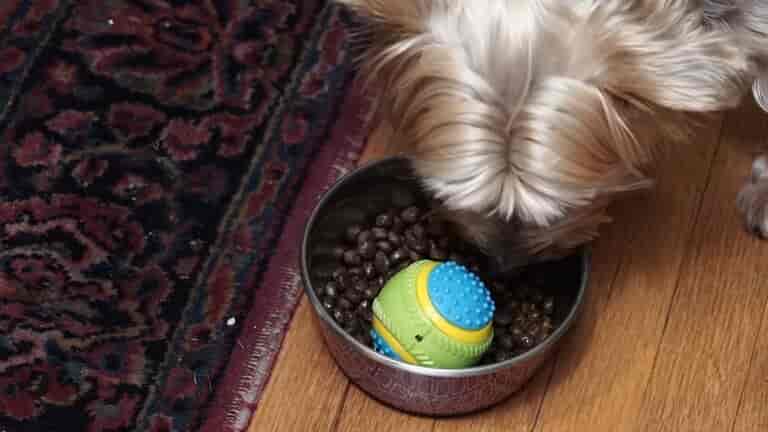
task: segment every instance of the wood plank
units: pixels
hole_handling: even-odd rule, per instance
[[[675,288],[691,234],[691,223],[699,208],[711,162],[714,156],[721,123],[719,119],[700,132],[685,156],[687,167],[672,159],[663,162],[658,173],[659,185],[653,193],[618,204],[620,214],[614,223],[622,225],[626,237],[624,242],[618,241],[615,253],[624,255],[614,281],[602,279],[592,284],[592,307],[588,310],[587,325],[579,327],[563,348],[536,429],[548,432],[617,431],[632,430],[627,420],[635,418],[641,406],[643,391],[649,378]]]
[[[768,117],[756,113],[755,106],[751,105],[727,117],[725,131],[700,217],[696,221],[691,253],[682,268],[678,290],[655,364],[654,371],[644,396],[642,408],[637,422],[639,430],[670,431],[729,431],[734,423],[743,387],[747,384],[750,364],[768,299],[764,281],[768,275],[765,264],[768,260],[768,245],[747,233],[735,206],[735,198],[750,168],[751,154],[743,150],[756,146],[768,136]],[[751,399],[756,394],[750,393],[745,396]]]
[[[763,323],[758,334],[758,341],[754,351],[749,374],[740,399],[740,404],[732,432],[743,432],[764,431],[768,430],[768,382],[768,333],[768,305],[762,314]]]
[[[320,330],[314,322],[310,305],[306,298],[302,298],[277,360],[269,383],[251,422],[249,432],[286,432],[305,431],[320,432],[333,430],[337,416],[341,409],[348,387],[348,380],[336,365],[325,347]]]
[[[338,426],[337,431],[342,432],[372,431],[379,432],[428,432],[432,430],[434,420],[430,418],[415,416],[403,413],[389,407],[371,398],[356,386],[352,385],[347,396]]]
[[[552,373],[554,358],[545,364],[539,372],[529,383],[510,399],[497,406],[485,411],[461,417],[437,420],[435,427],[435,432],[492,432],[496,431],[513,432],[530,432],[534,425]]]

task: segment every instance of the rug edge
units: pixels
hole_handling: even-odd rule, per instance
[[[302,233],[281,234],[276,252],[270,260],[261,284],[277,283],[283,289],[266,301],[291,308],[288,316],[276,316],[271,319],[279,329],[268,330],[264,328],[257,332],[245,333],[233,350],[215,394],[204,417],[200,431],[213,430],[220,432],[241,432],[246,430],[271,377],[273,369],[290,327],[293,323],[298,304],[303,296],[303,290],[298,271],[298,250]],[[357,163],[362,154],[369,133],[368,126],[371,119],[370,104],[355,78],[343,100],[342,107],[317,159],[324,163],[315,163],[300,192],[296,204],[289,214],[286,224],[302,225],[324,192]],[[255,310],[250,310],[243,325],[248,329],[256,319]],[[346,140],[351,144],[338,149],[333,148],[332,143],[339,139]]]

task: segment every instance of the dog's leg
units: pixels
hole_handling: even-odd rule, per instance
[[[752,167],[752,173],[749,181],[743,188],[739,194],[738,199],[738,206],[745,218],[747,227],[750,231],[764,239],[768,239],[768,153],[763,153],[754,160]]]
[[[752,171],[749,182],[742,189],[738,197],[738,206],[744,217],[748,229],[756,235],[768,240],[768,152],[763,152],[754,161],[752,165]],[[753,91],[757,104],[768,114],[768,77],[756,80]]]
[[[753,162],[750,180],[743,188],[738,197],[738,205],[745,218],[747,226],[752,232],[764,239],[768,239],[768,151],[764,151]],[[763,0],[746,0],[736,5],[731,6],[731,8],[740,8],[743,15],[735,23],[737,28],[746,29],[748,34],[755,39],[755,46],[762,47],[768,46],[768,3]],[[752,89],[755,101],[762,110],[768,113],[768,57],[768,51],[763,51],[757,55],[761,58],[762,72],[755,82]]]
[[[749,182],[742,189],[738,197],[738,206],[745,218],[747,228],[756,235],[768,240],[768,152],[763,152],[753,161],[752,170]],[[756,80],[753,90],[756,103],[768,114],[768,77]]]

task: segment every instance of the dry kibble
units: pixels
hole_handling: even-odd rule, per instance
[[[378,227],[372,229],[372,237],[376,240],[383,240],[387,239],[389,233],[386,229]]]
[[[388,253],[392,252],[393,248],[392,244],[385,240],[383,240],[376,243],[376,248],[381,251]]]
[[[357,309],[357,313],[363,320],[367,322],[371,322],[373,317],[373,313],[370,304],[370,300],[366,299],[359,304]]]
[[[345,264],[346,264],[350,266],[356,266],[360,265],[362,260],[361,259],[360,255],[354,250],[347,250],[344,254],[344,259],[343,257]]]
[[[344,298],[350,302],[353,306],[359,304],[362,299],[363,299],[363,295],[362,292],[355,290],[347,290],[344,294]]]
[[[342,309],[338,308],[334,308],[332,313],[333,319],[339,323],[343,323],[343,319],[345,316]]]
[[[352,287],[352,290],[362,293],[363,292],[368,288],[368,285],[366,281],[362,279],[357,279],[354,283]]]
[[[393,247],[397,247],[401,245],[402,245],[402,238],[398,233],[391,231],[390,231],[387,236],[387,240]]]
[[[332,253],[335,259],[341,260],[343,257],[345,250],[343,247],[339,246],[338,246],[334,248],[333,247]]]
[[[364,230],[359,233],[355,241],[359,244],[358,245],[363,243],[364,242],[372,239],[373,235],[372,231],[368,230]]]
[[[345,272],[340,273],[336,280],[343,289],[349,289],[353,287],[355,282],[355,277],[349,273]]]
[[[366,278],[371,279],[375,278],[378,274],[375,267],[373,263],[369,261],[364,263],[363,268],[364,274]]]
[[[337,282],[331,281],[329,281],[325,286],[324,290],[324,294],[329,297],[336,297],[338,294],[338,286]]]
[[[335,298],[331,297],[327,297],[323,298],[322,303],[323,306],[326,310],[331,311],[334,309],[335,305]]]
[[[386,254],[382,251],[377,252],[374,260],[374,264],[376,269],[380,274],[384,274],[388,272],[390,268],[390,261]]]
[[[409,252],[405,249],[396,249],[390,256],[390,259],[391,263],[398,264],[409,257]]]
[[[353,225],[346,229],[346,238],[348,242],[353,243],[355,242],[362,229],[359,225]]]
[[[554,299],[552,297],[546,298],[542,304],[542,311],[546,314],[552,314],[554,310]]]
[[[415,224],[411,229],[411,231],[415,237],[421,239],[425,238],[426,234],[426,230],[423,225],[419,224]]]
[[[420,218],[421,212],[418,207],[413,206],[409,207],[402,212],[400,216],[404,223],[408,224],[412,224],[418,222],[419,218]]]
[[[342,309],[343,310],[348,310],[353,308],[354,306],[347,298],[343,297],[342,297],[338,299],[337,304],[338,308]]]
[[[423,237],[419,237],[413,230],[406,231],[406,244],[410,250],[420,253],[423,253],[427,251],[428,243]]]
[[[556,326],[553,315],[556,305],[555,299],[542,291],[542,276],[538,274],[524,275],[512,281],[489,278],[484,272],[483,260],[449,233],[446,225],[419,207],[412,206],[404,209],[392,209],[373,216],[369,223],[352,225],[343,232],[343,240],[331,250],[334,258],[339,260],[339,266],[330,275],[317,273],[314,277],[327,282],[319,285],[317,293],[323,306],[347,333],[361,343],[371,346],[370,330],[373,314],[372,303],[389,278],[414,262],[426,258],[438,261],[450,260],[466,266],[484,280],[494,298],[497,308],[494,317],[494,340],[480,364],[491,364],[510,359],[528,351],[544,341],[554,332]]]
[[[406,224],[402,219],[402,218],[398,216],[394,216],[393,223],[392,228],[391,226],[391,231],[395,233],[402,233],[406,226]]]
[[[340,280],[345,273],[346,275],[347,269],[342,266],[335,269],[332,274],[332,278],[337,281],[341,281]]]
[[[533,338],[527,335],[525,335],[520,338],[520,345],[524,348],[531,348],[534,346],[535,342]]]
[[[363,297],[368,300],[373,300],[378,294],[378,290],[375,289],[371,287],[368,288],[363,291]]]
[[[376,227],[389,228],[393,225],[394,221],[394,215],[389,212],[380,214],[376,219],[375,223]]]
[[[409,257],[412,263],[420,260],[422,259],[422,256],[418,253],[414,251],[409,251]]]
[[[514,336],[510,334],[507,334],[503,335],[498,338],[498,342],[501,347],[502,348],[506,350],[510,350],[514,349],[516,345]]]

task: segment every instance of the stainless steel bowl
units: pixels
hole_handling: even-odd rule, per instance
[[[345,228],[354,223],[364,223],[372,216],[394,206],[424,204],[427,198],[406,159],[394,157],[362,166],[339,181],[325,194],[309,219],[304,235],[301,254],[301,271],[305,292],[318,319],[325,342],[336,362],[350,380],[375,399],[403,411],[420,415],[443,416],[466,414],[490,407],[508,398],[528,382],[558,345],[575,320],[581,307],[588,282],[590,254],[587,248],[561,262],[540,265],[552,266],[547,271],[556,275],[558,281],[556,290],[548,293],[556,297],[555,315],[560,324],[549,338],[529,352],[501,363],[458,370],[436,369],[410,365],[392,360],[359,343],[342,330],[322,306],[314,288],[322,283],[322,275],[330,274],[337,265],[331,251]]]

